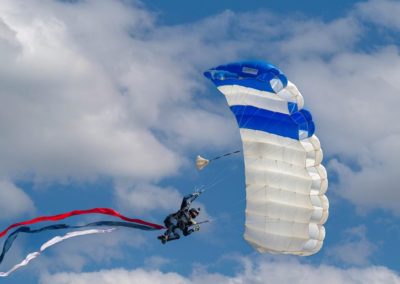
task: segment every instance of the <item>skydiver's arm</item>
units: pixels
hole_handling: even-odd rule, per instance
[[[181,208],[179,209],[183,210],[188,207],[190,206],[190,204],[201,194],[198,192],[196,192],[185,196],[182,201]]]
[[[194,232],[194,230],[193,229],[185,228],[182,232],[184,236],[187,236]]]
[[[192,226],[184,227],[186,228],[182,231],[184,236],[187,236],[196,231],[199,231],[200,229],[200,225],[194,225],[194,227],[193,228],[189,228]]]

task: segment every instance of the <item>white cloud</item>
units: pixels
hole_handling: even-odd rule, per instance
[[[323,150],[329,156],[339,156],[340,158],[329,163],[328,171],[337,172],[339,179],[339,183],[332,191],[354,203],[361,209],[381,208],[398,212],[398,207],[394,201],[399,198],[397,187],[396,165],[400,157],[400,152],[397,146],[400,140],[397,134],[400,130],[396,116],[396,107],[400,102],[399,89],[396,85],[396,79],[400,73],[400,57],[396,48],[390,47],[378,51],[373,54],[362,54],[342,52],[333,57],[330,61],[315,60],[311,62],[299,61],[295,62],[290,67],[305,98],[306,105],[310,107],[316,119],[317,129],[317,134],[321,139]]]
[[[305,98],[306,106],[310,108],[316,120],[317,134],[320,138],[325,155],[329,157],[341,157],[328,163],[328,171],[338,173],[339,182],[332,191],[356,204],[361,211],[376,208],[382,208],[398,214],[398,206],[393,202],[399,198],[397,186],[399,180],[396,171],[400,153],[398,146],[400,138],[397,134],[400,130],[396,115],[396,107],[400,102],[400,88],[395,84],[400,72],[400,56],[398,50],[393,47],[387,47],[370,54],[366,54],[351,52],[340,52],[336,54],[329,60],[315,59],[311,61],[296,60],[289,64],[288,68]]]
[[[279,44],[279,48],[283,55],[293,58],[314,58],[333,54],[351,48],[355,43],[360,35],[361,30],[357,22],[351,18],[343,18],[327,23],[314,20],[300,21],[295,19],[285,25],[286,36]]]
[[[397,162],[400,157],[396,150],[400,137],[393,138],[389,137],[382,141],[378,141],[379,144],[388,145],[388,148],[372,148],[370,160],[368,164],[363,164],[361,170],[353,170],[347,165],[336,160],[332,160],[329,164],[329,168],[333,171],[339,174],[340,182],[334,188],[340,195],[354,203],[361,214],[365,214],[367,210],[371,210],[377,208],[389,210],[395,214],[400,216],[400,210],[398,206],[398,202],[400,195],[398,189],[398,179]],[[392,154],[393,156],[385,159],[381,156],[376,157],[379,152],[387,152],[382,154],[386,156]],[[393,153],[389,152],[394,149]]]
[[[179,210],[183,197],[179,191],[172,187],[160,187],[153,184],[140,183],[134,186],[125,185],[121,183],[116,186],[115,194],[117,202],[122,208],[124,212],[130,212],[136,216],[145,216],[151,213],[155,213],[167,215],[168,214],[173,213]],[[191,205],[191,207],[200,208],[201,214],[199,220],[211,220],[212,218],[208,213],[204,204],[202,204],[197,198]],[[213,224],[207,224],[204,229],[205,233],[213,229]],[[185,195],[189,193],[186,191]],[[161,220],[163,220],[163,216]]]
[[[268,13],[237,14],[230,11],[186,26],[157,26],[154,15],[139,7],[128,7],[121,1],[89,0],[70,5],[44,0],[3,0],[0,9],[0,61],[5,63],[0,66],[0,175],[11,179],[31,172],[38,179],[55,179],[68,177],[83,179],[104,175],[129,181],[127,186],[117,186],[115,193],[120,206],[128,211],[141,213],[155,210],[176,211],[182,196],[176,188],[153,185],[157,180],[176,174],[186,162],[185,152],[208,146],[215,148],[236,145],[238,136],[234,120],[221,100],[215,105],[204,92],[208,82],[200,75],[204,69],[221,63],[252,58],[264,58],[280,66],[298,86],[316,119],[317,131],[327,156],[340,156],[330,162],[328,169],[338,174],[339,182],[334,192],[356,204],[359,210],[382,208],[398,213],[398,192],[399,129],[396,106],[400,103],[398,80],[400,73],[400,57],[397,47],[385,46],[369,53],[357,50],[358,39],[366,36],[361,21],[367,20],[387,27],[398,28],[398,21],[391,11],[398,9],[393,1],[369,1],[359,5],[354,13],[331,22],[326,22],[294,17],[283,21]],[[398,274],[384,267],[371,267],[344,269],[326,265],[314,266],[295,262],[263,261],[251,263],[244,271],[233,276],[197,272],[188,277],[175,273],[165,273],[155,269],[165,264],[169,260],[148,258],[147,263],[153,270],[106,270],[89,273],[65,273],[43,276],[42,283],[131,283],[135,281],[142,283],[236,283],[287,283],[291,282],[316,283],[396,283],[400,281]],[[359,232],[349,232],[358,242],[349,239],[334,249],[334,258],[364,266],[375,247]],[[79,271],[96,256],[98,261],[107,261],[107,255],[117,247],[116,243],[109,244],[106,250],[98,251],[95,244],[86,247],[67,247],[70,252],[55,265]],[[8,203],[0,197],[0,209],[6,208],[5,214],[20,214],[33,209],[32,201],[19,189],[7,181],[5,193],[15,199]],[[344,251],[351,246],[359,254],[349,259]],[[123,253],[118,250],[110,257],[117,258]],[[114,240],[130,243],[123,237]],[[52,262],[52,258],[42,261],[46,264]],[[379,17],[372,17],[374,11],[378,12]],[[132,186],[134,179],[141,181]]]
[[[161,256],[152,256],[145,259],[144,262],[145,267],[146,267],[153,270],[155,269],[159,269],[166,266],[172,262],[171,260]]]
[[[221,118],[219,115],[199,109],[193,109],[183,110],[172,113],[166,112],[168,113],[163,114],[164,122],[168,124],[170,128],[168,133],[165,134],[170,144],[175,145],[184,146],[190,149],[196,149],[206,147],[217,147],[220,145],[227,145],[228,143],[227,138],[237,137],[236,142],[240,144],[239,134],[236,128],[236,122],[232,116],[225,118]],[[199,128],[199,123],[202,126]]]
[[[365,18],[361,19],[359,13],[352,13],[331,22],[327,22],[291,17],[286,21],[276,21],[276,17],[267,13],[237,14],[228,11],[222,14],[191,25],[191,31],[197,31],[198,35],[197,43],[212,59],[219,58],[216,64],[238,58],[238,54],[243,54],[266,58],[279,65],[299,87],[305,97],[306,105],[313,112],[317,126],[317,135],[320,137],[325,154],[329,157],[339,156],[342,170],[330,164],[327,169],[338,174],[340,182],[334,192],[356,204],[361,211],[379,207],[397,213],[398,207],[393,200],[398,200],[397,177],[395,171],[399,155],[396,145],[400,140],[395,134],[400,130],[396,121],[396,107],[400,102],[399,89],[396,83],[400,73],[400,58],[398,49],[393,46],[383,46],[369,53],[360,51],[358,44],[368,31],[364,25]],[[186,35],[185,41],[195,40],[193,34],[185,34],[185,27],[179,27],[179,32]],[[176,30],[172,28],[161,29],[174,39]],[[198,64],[195,58],[203,58],[192,48],[193,56],[191,62]],[[177,114],[167,117],[172,121],[182,121]],[[213,40],[214,49],[201,43]],[[189,142],[184,144],[194,143],[192,137],[184,133]],[[371,1],[364,3],[373,7],[377,2]],[[218,49],[224,49],[224,54],[218,54]],[[184,136],[178,140],[186,141]],[[209,28],[207,35],[202,34]],[[214,30],[209,27],[220,27]]]
[[[118,185],[116,189],[116,196],[119,204],[123,207],[125,211],[129,211],[139,215],[143,215],[145,211],[150,211],[154,210],[163,211],[169,211],[174,212],[178,210],[182,199],[181,194],[175,189],[170,187],[164,188],[149,184],[139,184],[133,187],[129,187],[121,185]]]
[[[55,246],[48,254],[42,255],[39,263],[40,271],[53,271],[64,270],[81,271],[89,265],[102,263],[108,265],[115,261],[128,258],[128,250],[133,250],[140,251],[140,249],[145,249],[149,246],[145,236],[140,230],[130,229],[122,227],[115,227],[118,229],[110,234],[94,237],[80,237],[70,241],[66,242],[59,246]]]
[[[124,269],[104,270],[96,272],[86,273],[62,273],[51,275],[44,275],[41,279],[40,283],[45,284],[90,283],[90,282],[102,284],[113,283],[180,283],[184,284],[189,283],[227,283],[231,284],[250,283],[254,284],[261,283],[336,283],[399,283],[400,277],[395,272],[383,267],[373,266],[365,268],[359,268],[341,269],[336,267],[323,265],[319,266],[314,266],[306,264],[302,264],[296,261],[254,261],[246,260],[242,272],[237,273],[233,276],[229,276],[219,273],[211,273],[202,270],[198,271],[194,271],[192,275],[187,277],[174,272],[162,272],[158,270],[151,270],[137,269],[129,271]]]
[[[378,246],[367,239],[366,234],[367,229],[365,225],[360,225],[360,226],[349,229],[344,232],[345,235],[343,240],[341,240],[340,244],[335,246],[330,247],[326,252],[326,255],[330,258],[332,257],[340,263],[343,263],[353,265],[365,266],[369,264],[369,259],[372,255],[378,248]]]
[[[0,51],[1,49],[0,58],[1,62],[5,65],[11,63],[20,50],[21,46],[19,44],[15,39],[15,32],[8,27],[0,17]]]
[[[191,102],[193,90],[203,88],[197,79],[201,77],[185,58],[191,58],[190,53],[182,54],[197,37],[189,37],[188,41],[179,41],[182,35],[176,34],[172,39],[157,35],[157,28],[153,26],[153,16],[142,8],[128,6],[119,1],[84,1],[73,5],[52,1],[32,1],[28,3],[21,1],[4,1],[0,10],[0,49],[10,64],[0,67],[0,73],[4,75],[1,89],[0,126],[2,137],[0,144],[0,173],[13,178],[30,172],[40,179],[76,178],[83,179],[104,175],[119,178],[157,179],[176,173],[184,160],[181,155],[194,141],[196,145],[208,143],[219,146],[229,143],[222,135],[226,130],[218,132],[209,125],[223,126],[227,120],[221,115],[208,113]]]
[[[79,274],[69,273],[52,275],[44,276],[40,283],[74,283],[79,284],[88,283],[92,282],[101,284],[110,283],[121,283],[121,284],[134,282],[146,284],[149,283],[172,283],[181,284],[188,283],[185,278],[176,273],[163,273],[157,270],[152,271],[148,271],[141,269],[135,270],[131,272],[123,269],[114,269],[116,270],[102,271],[93,274],[91,273]]]
[[[360,16],[365,18],[365,19],[374,23],[390,29],[400,29],[400,20],[397,16],[400,12],[400,4],[398,1],[390,0],[368,0],[370,1],[358,3],[356,7],[356,11]]]
[[[343,17],[327,22],[289,16],[285,22],[274,20],[273,16],[263,13],[252,15],[235,14],[221,15],[219,21],[228,21],[236,37],[246,33],[246,44],[229,44],[230,49],[234,46],[246,54],[254,54],[261,58],[265,58],[278,65],[298,87],[304,96],[306,108],[311,110],[316,121],[317,133],[326,157],[341,157],[328,165],[328,170],[338,174],[339,182],[332,191],[356,204],[360,211],[376,208],[382,208],[398,214],[398,207],[394,202],[400,198],[397,188],[399,181],[396,170],[400,152],[397,146],[400,142],[400,138],[397,134],[400,130],[397,120],[397,107],[400,103],[400,89],[397,84],[400,73],[400,55],[396,46],[384,45],[370,52],[364,52],[359,47],[360,39],[365,39],[368,30],[364,25],[366,20],[373,21],[360,16],[360,6],[356,6],[355,10]],[[392,15],[387,4],[396,5],[393,1],[382,1],[384,8],[379,10],[385,15]],[[359,5],[372,11],[379,1],[369,1]],[[246,20],[253,25],[240,25]],[[261,25],[263,29],[255,28]]]
[[[400,73],[400,57],[396,47],[384,46],[370,53],[361,52],[356,49],[359,38],[365,36],[364,21],[376,21],[369,16],[379,1],[369,1],[356,6],[355,10],[342,18],[326,22],[289,15],[285,21],[267,12],[240,14],[229,11],[188,25],[176,26],[157,26],[155,16],[141,7],[125,5],[123,1],[83,1],[72,4],[46,0],[42,1],[3,0],[0,9],[0,53],[9,64],[1,66],[0,109],[0,174],[11,179],[30,172],[38,179],[56,179],[70,177],[78,179],[94,178],[100,175],[109,176],[118,179],[139,180],[151,183],[178,173],[187,161],[184,153],[207,146],[224,147],[238,144],[238,136],[233,119],[223,101],[218,101],[220,107],[211,106],[207,97],[199,99],[208,84],[201,74],[204,69],[224,62],[253,58],[265,58],[280,66],[298,86],[317,121],[317,133],[321,138],[323,148],[328,155],[342,157],[329,168],[338,173],[340,180],[340,195],[355,203],[361,208],[382,208],[398,212],[395,206],[397,177],[394,170],[399,154],[396,148],[398,127],[395,121],[399,99],[396,81]],[[393,1],[382,1],[382,6],[377,10],[384,25],[396,27],[397,23],[388,11],[396,10],[397,6]],[[163,208],[171,207],[169,201],[150,201]],[[347,161],[352,161],[360,167],[355,172]],[[383,188],[378,194],[375,187]]]
[[[0,219],[4,219],[15,218],[24,214],[33,212],[35,208],[33,202],[25,192],[21,189],[16,186],[12,183],[6,180],[0,180]]]

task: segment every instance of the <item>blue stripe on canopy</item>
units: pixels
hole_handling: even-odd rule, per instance
[[[290,115],[271,111],[264,109],[257,108],[253,106],[234,105],[236,106],[231,106],[231,111],[235,114],[239,127],[242,128],[257,130],[281,136],[299,140],[312,136],[315,131],[315,126],[310,112],[304,109],[291,114]],[[301,132],[305,133],[300,136]]]
[[[217,66],[203,73],[207,78],[211,79],[216,86],[229,85],[238,85],[275,93],[270,82],[273,78],[281,81],[283,87],[287,86],[288,81],[285,75],[275,66],[269,63],[261,61],[249,61],[245,62],[240,62]]]

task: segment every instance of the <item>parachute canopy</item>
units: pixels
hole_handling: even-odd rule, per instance
[[[203,74],[211,80],[224,95],[231,110],[235,116],[239,127],[242,140],[245,169],[246,191],[246,217],[244,238],[260,252],[302,255],[310,255],[319,251],[325,237],[325,230],[323,226],[327,219],[329,203],[325,194],[328,185],[326,169],[321,165],[323,155],[318,138],[314,135],[315,127],[310,111],[303,109],[304,100],[296,86],[274,65],[264,62],[239,62],[218,66],[207,71]]]
[[[209,164],[209,160],[204,158],[199,155],[198,155],[196,159],[196,166],[198,170],[201,170]]]

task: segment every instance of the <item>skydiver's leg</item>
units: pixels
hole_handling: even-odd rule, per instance
[[[179,228],[176,226],[174,226],[172,230],[173,236],[170,235],[168,239],[165,241],[170,241],[179,239],[180,237],[180,235],[176,232],[176,228],[177,229]]]
[[[164,244],[166,240],[168,240],[171,234],[174,230],[175,225],[174,223],[175,217],[174,219],[172,215],[169,215],[164,221],[165,226],[167,229],[164,233],[163,235],[159,236],[158,235],[158,239],[162,240]]]
[[[189,227],[185,227],[182,231],[184,236],[187,236],[194,232],[194,230],[192,229],[187,228]]]
[[[190,225],[186,222],[185,222],[182,220],[181,219],[178,223],[178,226],[179,228],[182,232],[184,236],[188,236],[189,235],[194,231],[193,229],[189,229],[190,227]]]
[[[174,225],[171,219],[171,217],[170,217],[166,219],[165,219],[164,223],[166,228],[167,228],[167,229],[164,234],[164,236],[170,236],[170,235],[173,230]]]
[[[180,235],[176,232],[173,230],[172,233],[174,234],[169,234],[168,236],[164,235],[162,235],[158,237],[161,241],[164,244],[169,241],[171,241],[176,240],[180,238]]]

